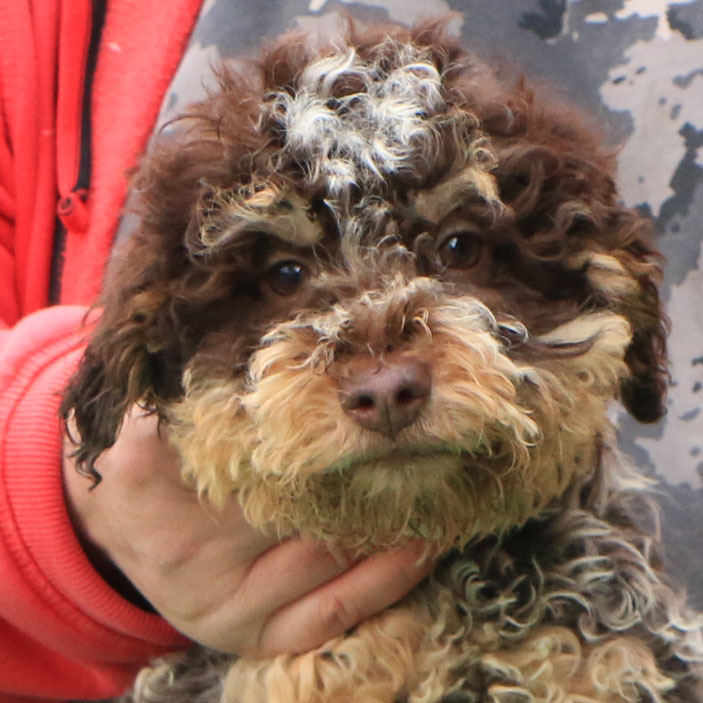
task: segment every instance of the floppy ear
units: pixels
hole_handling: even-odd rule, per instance
[[[662,310],[659,292],[661,270],[655,261],[659,255],[642,239],[634,239],[628,247],[629,256],[623,263],[637,281],[638,290],[623,302],[621,311],[630,322],[634,335],[626,353],[625,360],[630,371],[630,376],[622,381],[621,396],[623,405],[639,422],[656,422],[666,413],[664,400],[670,377],[667,367],[667,351],[666,342],[670,324]]]
[[[597,132],[573,108],[557,105],[540,112],[533,109],[531,92],[524,86],[519,86],[518,96],[527,107],[525,113],[526,131],[533,143],[530,147],[509,147],[499,168],[503,179],[502,189],[509,199],[508,203],[524,227],[533,228],[542,235],[546,244],[553,243],[568,248],[570,240],[579,241],[590,257],[587,274],[593,287],[592,295],[599,305],[623,315],[630,323],[633,337],[624,357],[630,373],[621,385],[621,402],[634,418],[642,422],[655,422],[665,414],[664,398],[669,379],[667,368],[666,341],[669,325],[660,305],[661,256],[651,243],[652,235],[651,221],[636,211],[618,204],[614,177],[615,167],[614,154],[603,149]],[[533,237],[534,246],[539,246],[540,237]],[[561,241],[555,232],[566,236]]]
[[[76,463],[79,471],[99,482],[100,477],[94,466],[96,458],[114,443],[124,415],[131,405],[137,402],[162,415],[164,399],[179,391],[165,385],[163,380],[169,376],[165,371],[169,361],[159,340],[161,310],[163,297],[154,291],[137,293],[132,285],[104,296],[104,309],[77,370],[64,392],[60,412],[65,421],[72,417],[79,435],[76,439]]]
[[[662,310],[659,292],[659,286],[662,276],[661,265],[662,256],[649,242],[651,238],[651,223],[633,210],[617,208],[611,213],[606,229],[612,256],[622,268],[613,276],[604,276],[600,293],[605,295],[601,302],[612,307],[629,321],[632,329],[632,340],[626,351],[625,360],[630,373],[621,383],[621,402],[634,418],[642,422],[657,422],[665,413],[664,399],[670,378],[667,368],[666,340],[669,330],[669,322]]]
[[[625,359],[631,371],[631,376],[623,381],[621,390],[623,406],[640,422],[652,423],[658,421],[665,413],[664,398],[668,381],[668,373],[663,365],[665,354],[661,331],[636,330],[632,342],[628,350]]]

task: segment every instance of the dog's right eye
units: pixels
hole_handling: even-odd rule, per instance
[[[465,269],[471,268],[477,264],[481,258],[483,251],[483,241],[473,234],[460,232],[452,234],[444,239],[440,246],[438,251],[440,260],[443,265],[448,268]]]
[[[288,296],[297,292],[307,279],[309,275],[309,269],[303,264],[294,260],[288,260],[276,264],[268,269],[265,277],[268,284],[275,293],[282,296]]]

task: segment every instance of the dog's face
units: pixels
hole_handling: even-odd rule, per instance
[[[216,503],[237,492],[250,520],[288,534],[302,532],[367,551],[421,534],[441,551],[479,534],[501,531],[539,513],[592,471],[608,402],[618,395],[639,419],[655,420],[661,410],[663,333],[655,282],[657,273],[639,216],[617,205],[610,160],[571,110],[537,102],[523,83],[508,88],[432,27],[355,36],[313,56],[297,39],[284,40],[264,59],[258,86],[224,73],[221,92],[194,109],[178,136],[147,158],[142,169],[143,223],[107,290],[103,318],[64,404],[64,412],[74,408],[83,439],[78,455],[86,466],[112,441],[127,404],[141,399],[154,406],[169,423],[188,477]]]

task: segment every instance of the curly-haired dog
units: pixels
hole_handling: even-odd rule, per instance
[[[252,524],[274,524],[283,537],[301,533],[367,553],[422,534],[432,551],[448,554],[433,577],[401,602],[313,652],[256,663],[199,651],[158,662],[141,674],[131,700],[260,703],[378,702],[547,703],[700,702],[702,646],[700,627],[661,574],[645,480],[617,460],[606,408],[615,397],[640,421],[654,421],[663,412],[665,327],[659,308],[657,255],[647,242],[649,224],[617,202],[612,159],[576,111],[538,94],[522,80],[508,82],[444,36],[439,24],[410,29],[350,30],[343,38],[313,50],[299,35],[281,39],[246,78],[223,69],[220,89],[178,122],[178,132],[156,144],[139,172],[142,223],[105,294],[103,315],[64,402],[64,413],[74,412],[83,441],[76,454],[84,472],[113,440],[125,410],[138,400],[160,413],[182,455],[184,474],[208,499],[221,504],[235,492]]]

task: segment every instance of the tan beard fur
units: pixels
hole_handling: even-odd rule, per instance
[[[174,410],[173,439],[183,458],[185,476],[212,502],[222,505],[236,491],[248,519],[257,526],[276,530],[280,536],[303,534],[365,552],[392,546],[412,536],[423,536],[439,553],[479,535],[502,532],[536,515],[563,493],[575,477],[593,465],[594,440],[606,426],[605,408],[626,372],[623,357],[631,335],[625,318],[609,313],[585,314],[533,342],[591,343],[586,352],[572,357],[548,361],[549,368],[514,361],[507,355],[490,312],[477,299],[437,297],[436,301],[414,311],[409,349],[433,365],[433,397],[421,418],[392,441],[359,427],[342,412],[327,362],[345,333],[349,310],[340,309],[274,327],[251,358],[248,377],[227,381],[187,372],[185,398]],[[390,297],[397,306],[435,285],[422,278],[406,283],[392,282],[384,293],[365,305],[387,316]]]

